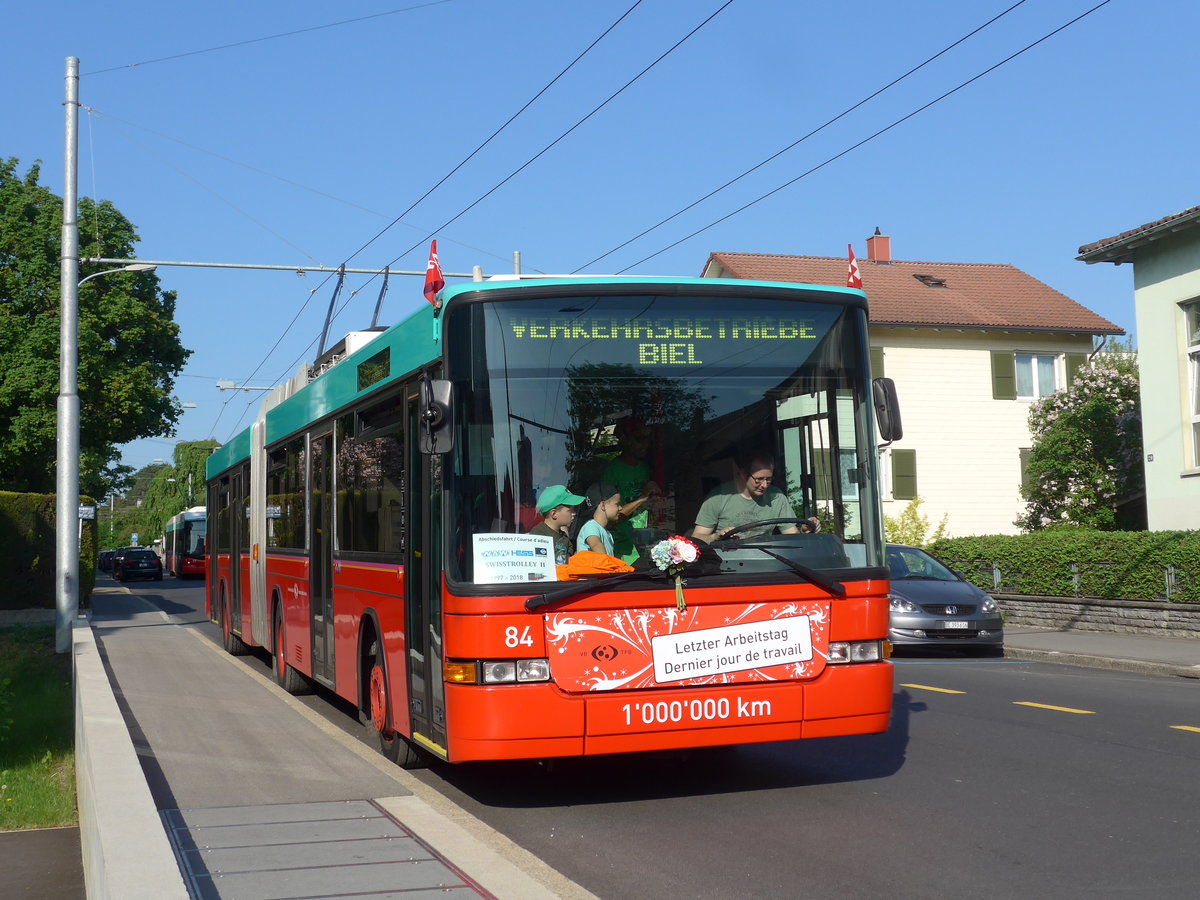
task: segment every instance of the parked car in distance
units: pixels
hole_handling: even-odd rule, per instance
[[[101,550],[98,555],[98,568],[103,571],[111,571],[113,557],[116,551],[114,550]]]
[[[163,570],[162,561],[152,549],[144,547],[124,548],[114,556],[113,567],[113,578],[118,581],[125,581],[137,578],[150,578],[161,581],[163,577]]]
[[[1001,652],[1003,647],[1003,623],[997,603],[983,590],[969,583],[926,552],[917,548],[898,544],[887,544],[886,551],[891,581],[889,594],[890,608],[890,640],[895,647],[930,646],[972,648],[994,653]]]

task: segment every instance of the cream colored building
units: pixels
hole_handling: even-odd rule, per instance
[[[1124,334],[1119,327],[1012,265],[907,261],[892,259],[889,236],[877,235],[867,240],[867,256],[858,263],[868,301],[873,375],[886,375],[897,383],[905,437],[884,451],[882,462],[884,515],[897,516],[917,495],[922,499],[921,514],[930,520],[931,531],[945,516],[947,536],[1019,533],[1014,521],[1025,511],[1020,492],[1024,458],[1031,444],[1027,421],[1032,401],[1069,384],[1102,336]],[[710,255],[701,276],[822,284],[846,284],[847,258],[717,252]]]
[[[1133,271],[1146,484],[1147,517],[1149,530],[1200,530],[1200,207],[1195,207],[1079,248],[1079,259],[1088,263],[1132,263]]]

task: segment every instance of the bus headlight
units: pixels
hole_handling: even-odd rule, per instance
[[[488,684],[544,682],[550,679],[549,659],[541,658],[533,659],[485,661],[481,663],[483,683]]]
[[[828,655],[827,660],[829,664],[875,662],[884,659],[883,649],[880,641],[846,642],[831,642],[828,647]]]

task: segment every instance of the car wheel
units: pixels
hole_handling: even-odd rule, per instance
[[[368,686],[369,707],[365,725],[369,737],[374,737],[381,754],[404,769],[424,768],[427,762],[421,751],[400,734],[393,730],[390,713],[390,695],[385,662],[375,643],[369,651]]]

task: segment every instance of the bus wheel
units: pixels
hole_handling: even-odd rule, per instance
[[[366,722],[369,737],[374,737],[382,755],[404,769],[424,768],[426,764],[424,757],[416,747],[392,728],[390,713],[390,696],[384,660],[376,654],[370,661],[368,694],[369,700],[369,715]]]
[[[223,636],[223,647],[230,655],[246,655],[250,649],[240,637],[232,632],[229,606],[222,592],[221,613]]]
[[[280,606],[276,603],[273,621],[273,640],[272,644],[273,652],[272,667],[276,683],[287,692],[294,695],[307,692],[308,686],[306,679],[295,669],[286,663],[285,648],[285,634],[283,624],[283,614]]]

